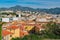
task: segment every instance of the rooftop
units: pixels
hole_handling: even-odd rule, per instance
[[[18,26],[14,25],[7,27],[7,29],[15,29],[20,28]]]
[[[11,32],[4,30],[2,30],[2,36],[8,36],[6,35],[13,34]]]

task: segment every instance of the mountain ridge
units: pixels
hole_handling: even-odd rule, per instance
[[[40,8],[36,8],[36,9],[28,7],[23,7],[19,5],[16,5],[16,6],[8,8],[0,8],[0,11],[10,10],[17,11],[29,11],[40,12],[44,12],[54,14],[60,14],[60,8],[59,7],[47,9],[43,8],[45,9]]]

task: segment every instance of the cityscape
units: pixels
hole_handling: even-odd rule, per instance
[[[41,8],[33,7],[28,7],[30,6],[25,7],[25,5],[23,6],[16,4],[18,5],[12,4],[14,5],[16,6],[13,6],[9,5],[12,7],[7,6],[6,8],[5,6],[0,8],[0,40],[60,40],[60,7],[58,6],[59,7],[55,7],[49,8],[51,7],[48,8],[47,6],[47,9],[45,5],[45,8],[41,7],[43,8],[39,7]],[[38,3],[40,2],[36,3],[38,2],[35,3],[38,7],[38,5],[43,6],[39,4]],[[13,1],[9,1],[9,0],[6,2],[10,3],[11,2],[12,3]],[[55,0],[54,3],[56,2],[58,4],[57,2],[59,1],[55,2],[57,1]],[[24,2],[25,4],[25,1],[25,0],[22,2],[23,3]],[[37,0],[33,1],[31,2],[34,2]],[[30,2],[27,3],[28,5],[29,3]],[[48,1],[43,1],[46,2]],[[50,3],[49,0],[48,2]],[[18,2],[17,0],[16,2]],[[35,4],[33,3],[31,3],[33,4]],[[41,1],[42,3],[42,0]],[[27,2],[27,0],[26,1]]]

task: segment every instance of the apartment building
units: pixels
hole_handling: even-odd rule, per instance
[[[15,25],[10,25],[12,26],[7,27],[7,31],[14,33],[10,36],[13,38],[20,37],[20,28],[19,27]]]
[[[2,40],[11,40],[11,35],[14,33],[10,33],[12,32],[6,30],[2,30]]]

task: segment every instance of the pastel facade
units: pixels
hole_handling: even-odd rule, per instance
[[[35,27],[32,25],[26,25],[25,28],[26,31],[29,31]]]
[[[2,18],[2,22],[9,22],[9,18]]]
[[[7,27],[7,30],[13,33],[11,36],[12,36],[12,38],[20,37],[20,30],[18,26],[12,25],[14,26],[11,26]]]
[[[2,40],[11,40],[12,36],[11,38],[12,33],[8,31],[4,30],[2,30]]]

